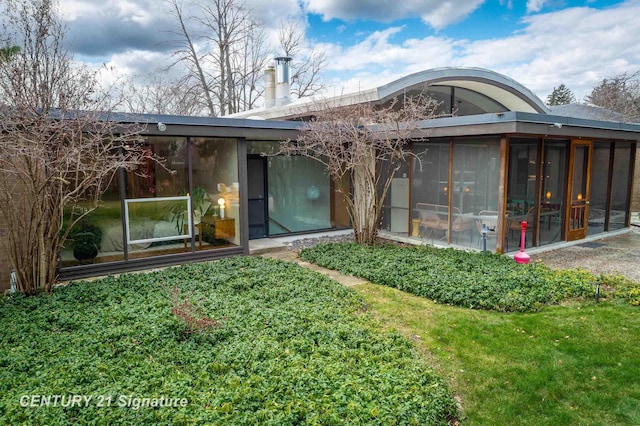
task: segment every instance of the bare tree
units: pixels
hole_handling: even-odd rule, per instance
[[[312,96],[322,92],[325,88],[321,78],[321,74],[326,65],[327,61],[325,52],[314,48],[305,52],[304,49],[305,42],[304,31],[300,23],[290,20],[286,20],[281,22],[279,30],[279,43],[284,55],[293,58],[292,68],[295,72],[291,77],[291,93],[295,95],[299,98]]]
[[[209,73],[205,71],[207,52],[202,53],[196,48],[197,39],[194,39],[188,27],[187,18],[184,14],[182,1],[178,0],[167,0],[171,7],[171,13],[177,24],[177,29],[172,32],[176,37],[175,41],[179,47],[173,53],[175,60],[171,66],[178,64],[184,65],[187,70],[179,84],[192,90],[196,90],[200,92],[201,98],[208,115],[213,116],[217,116],[219,112],[218,106],[214,103],[213,96],[213,88],[211,83]]]
[[[340,107],[316,104],[313,110],[314,118],[303,126],[297,141],[289,140],[281,143],[280,154],[301,155],[317,160],[326,166],[329,176],[342,196],[349,212],[357,243],[375,243],[382,214],[382,202],[385,198],[394,176],[404,162],[412,155],[407,144],[408,139],[420,128],[421,121],[433,118],[437,102],[423,96],[411,97],[405,96],[401,100],[395,99],[382,106],[365,103]],[[381,165],[385,165],[386,173],[380,173]],[[352,178],[352,189],[347,183]]]
[[[127,79],[119,88],[117,95],[117,103],[122,106],[124,110],[135,113],[183,115],[187,116],[198,115],[202,110],[202,105],[199,100],[199,91],[196,86],[184,84],[181,80],[176,81],[168,80],[160,74],[151,74],[137,80],[142,80],[146,83],[141,84]]]
[[[52,0],[5,0],[2,18],[2,30],[12,44],[21,48],[3,61],[0,67],[0,98],[4,104],[0,107],[0,217],[9,225],[7,238],[3,240],[10,262],[17,275],[18,290],[31,295],[39,290],[50,291],[55,281],[60,251],[73,225],[97,206],[101,195],[119,169],[134,170],[150,154],[134,143],[139,139],[140,125],[120,125],[103,106],[109,102],[101,95],[93,73],[84,68],[75,67],[64,42],[65,31],[56,14],[56,3]]]
[[[183,64],[187,70],[182,82],[201,91],[208,115],[214,116],[229,114],[252,108],[262,92],[257,84],[268,57],[264,36],[260,26],[244,3],[237,0],[215,0],[193,4],[198,12],[192,16],[185,16],[181,0],[167,0],[171,6],[171,13],[177,24],[177,28],[174,32],[179,48],[174,52],[175,60],[172,66]],[[201,28],[198,32],[194,27]]]
[[[640,122],[640,71],[631,74],[626,73],[610,78],[605,78],[599,83],[585,99],[586,103],[614,111],[622,115],[626,121]]]
[[[235,82],[234,87],[236,88],[233,98],[234,102],[233,111],[237,112],[251,109],[255,106],[256,102],[262,94],[263,90],[260,86],[262,79],[262,72],[268,62],[267,48],[266,44],[265,35],[260,26],[256,21],[250,19],[245,22],[246,27],[243,33],[243,41],[238,44],[238,48],[236,52],[232,57],[232,75]]]
[[[197,0],[193,3],[182,4],[182,0],[167,0],[177,27],[173,31],[178,48],[174,52],[174,61],[171,67],[182,66],[186,69],[179,85],[191,92],[201,93],[201,104],[208,115],[213,116],[231,114],[253,108],[263,93],[262,74],[275,47],[268,45],[263,27],[251,9],[241,0]],[[282,21],[279,33],[279,48],[285,55],[295,57],[292,67],[295,71],[291,78],[291,92],[298,97],[312,96],[322,91],[324,87],[320,79],[321,72],[326,65],[326,58],[323,51],[305,48],[303,27],[293,21]],[[189,9],[198,11],[189,14]]]

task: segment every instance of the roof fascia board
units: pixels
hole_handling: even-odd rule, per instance
[[[464,136],[521,133],[563,137],[581,137],[599,139],[611,139],[640,140],[640,126],[626,123],[606,122],[532,113],[516,112],[505,112],[457,117],[447,117],[428,120],[421,123],[419,134],[423,137],[456,136]]]

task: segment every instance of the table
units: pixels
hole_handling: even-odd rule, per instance
[[[202,248],[202,236],[205,231],[209,232],[216,239],[223,239],[235,237],[235,218],[222,218],[215,216],[203,216],[198,224],[194,224],[194,228],[198,228],[198,238],[199,248]],[[187,238],[184,241],[184,250],[187,251]],[[184,232],[187,233],[187,223],[184,226]]]
[[[214,238],[219,239],[231,238],[235,237],[235,218],[222,218],[214,216],[205,216],[201,218],[200,229],[202,232],[205,229],[209,228]]]

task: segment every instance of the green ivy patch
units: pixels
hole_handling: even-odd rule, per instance
[[[595,297],[597,283],[612,283],[608,277],[597,277],[584,270],[553,270],[539,263],[524,265],[517,264],[510,258],[502,255],[477,253],[451,249],[441,249],[425,246],[401,246],[390,244],[368,246],[351,243],[323,244],[302,251],[301,258],[319,265],[363,278],[375,283],[392,287],[442,303],[469,308],[513,312],[535,311],[545,305],[559,303],[565,299]],[[617,295],[632,302],[639,299],[638,286],[626,281]]]
[[[448,424],[456,418],[457,407],[444,382],[428,367],[409,342],[395,332],[385,333],[376,326],[360,296],[323,276],[295,265],[255,258],[234,258],[210,263],[192,264],[147,274],[130,274],[56,288],[53,294],[34,297],[11,296],[0,299],[3,332],[0,336],[0,424],[261,424],[286,425],[309,424]],[[176,288],[205,316],[216,320],[216,326],[201,333],[188,332],[184,322],[174,315],[167,288]],[[31,396],[78,395],[93,397],[86,406],[24,406]],[[162,397],[188,400],[186,406],[135,408],[140,399]]]

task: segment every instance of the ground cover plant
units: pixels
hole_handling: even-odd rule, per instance
[[[0,424],[280,424],[449,424],[456,420],[457,406],[442,379],[429,368],[412,344],[395,331],[383,332],[357,294],[319,274],[288,264],[256,258],[233,258],[215,262],[186,265],[146,274],[129,274],[71,285],[37,297],[7,296],[0,299]],[[74,406],[40,406],[43,396],[74,396],[92,397]],[[148,407],[142,398],[186,400],[186,404],[169,407]]]
[[[640,318],[637,307],[611,301],[596,304],[594,300],[567,303],[546,307],[536,312],[512,313],[468,309],[439,304],[386,286],[363,284],[355,287],[382,324],[400,331],[413,340],[439,372],[450,380],[451,389],[460,400],[463,410],[461,425],[529,425],[533,426],[580,425],[640,425]]]
[[[373,283],[389,286],[442,303],[469,308],[513,312],[535,311],[546,305],[553,304],[572,298],[594,298],[597,284],[601,285],[604,297],[606,288],[610,297],[617,291],[619,296],[628,300],[633,304],[638,304],[638,286],[620,277],[598,277],[586,271],[576,270],[553,270],[541,264],[518,265],[511,258],[495,254],[486,254],[450,249],[440,249],[426,246],[410,247],[389,244],[362,246],[352,243],[328,243],[305,249],[301,253],[301,258],[319,265],[363,278]]]

